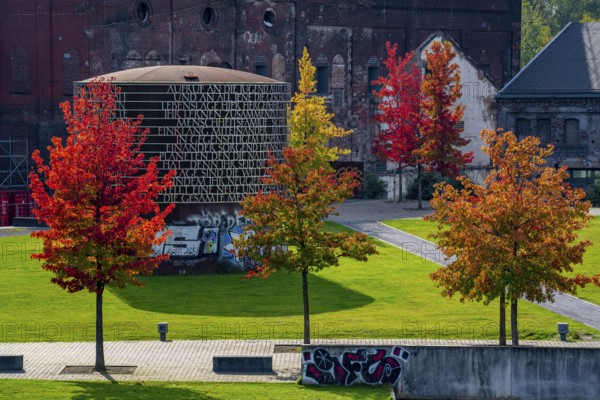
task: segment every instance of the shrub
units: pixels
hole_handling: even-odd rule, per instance
[[[378,199],[387,196],[387,182],[381,180],[378,176],[370,174],[371,175],[367,175],[364,181],[364,197],[368,199]]]
[[[460,190],[464,187],[457,179],[451,178],[442,178],[439,173],[433,172],[424,172],[422,175],[422,200],[431,200],[435,191],[435,184],[443,181],[451,185],[456,189]],[[418,186],[417,177],[415,176],[414,180],[410,183],[407,189],[406,199],[416,200],[418,195]]]
[[[596,185],[591,185],[587,188],[586,193],[586,199],[590,201],[594,207],[600,207],[600,184],[594,184]]]
[[[434,185],[442,180],[438,174],[430,172],[426,172],[422,174],[422,200],[429,200],[432,198],[434,191]],[[408,185],[406,199],[416,200],[418,197],[418,180],[416,176],[415,176],[414,180]]]

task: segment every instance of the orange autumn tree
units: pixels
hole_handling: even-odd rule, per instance
[[[433,41],[430,50],[425,52],[427,72],[421,84],[422,99],[421,104],[422,115],[419,128],[423,143],[415,152],[418,157],[418,163],[427,165],[427,170],[438,172],[444,177],[453,178],[459,174],[462,167],[473,160],[473,153],[463,153],[459,148],[467,145],[469,141],[461,136],[463,129],[458,125],[464,115],[464,107],[460,104],[456,104],[461,96],[460,72],[459,67],[453,60],[456,55],[450,42]]]
[[[73,110],[68,101],[61,104],[68,135],[65,145],[60,137],[53,137],[49,152],[49,161],[46,165],[38,149],[32,154],[37,170],[30,173],[30,186],[38,208],[33,211],[39,222],[47,224],[50,229],[33,232],[32,236],[43,240],[43,251],[31,256],[43,262],[42,267],[55,275],[51,281],[70,292],[85,290],[96,294],[96,352],[95,371],[105,371],[103,340],[103,292],[108,285],[122,287],[128,284],[141,285],[136,275],[150,273],[165,257],[153,255],[153,247],[167,239],[165,235],[158,235],[165,227],[164,217],[172,210],[173,204],[161,210],[155,201],[160,193],[172,186],[173,170],[159,180],[156,157],[147,161],[140,150],[148,131],[140,129],[141,115],[135,120],[116,118],[116,99],[120,90],[108,81],[92,80],[86,87],[82,87],[73,101]]]
[[[334,126],[330,118],[323,117],[326,113],[324,103],[307,101],[315,92],[315,70],[305,49],[303,58],[299,61],[301,78],[299,88],[300,94],[296,94],[292,100],[294,107],[289,120],[291,146],[283,149],[283,160],[277,160],[271,155],[263,182],[270,190],[246,197],[242,203],[244,216],[252,223],[244,229],[250,234],[236,241],[239,257],[247,257],[259,261],[261,265],[256,272],[249,274],[266,277],[277,271],[301,272],[302,278],[302,290],[304,325],[304,344],[310,344],[310,320],[308,282],[309,272],[315,272],[331,266],[339,266],[339,257],[348,257],[365,262],[368,255],[373,254],[377,251],[364,234],[331,233],[323,231],[325,219],[337,210],[334,205],[352,196],[354,189],[360,184],[354,173],[342,173],[338,177],[328,161],[336,160],[339,149],[326,147],[328,137],[338,137],[342,131]]]
[[[575,293],[577,288],[589,282],[590,278],[564,274],[572,271],[572,264],[581,263],[585,248],[591,244],[587,241],[577,241],[577,232],[589,224],[590,203],[583,200],[585,193],[581,190],[572,188],[564,181],[569,177],[565,167],[559,168],[547,167],[545,159],[553,153],[553,146],[541,147],[539,138],[529,136],[520,141],[510,132],[483,130],[482,135],[485,145],[483,150],[490,155],[492,170],[483,187],[473,183],[466,177],[459,178],[465,187],[460,191],[447,184],[439,184],[431,202],[435,212],[430,218],[440,224],[435,235],[441,249],[451,262],[430,275],[443,290],[442,295],[449,296],[459,295],[461,300],[482,301],[486,304],[499,298],[500,310],[500,345],[506,345],[505,310],[507,302],[511,308],[512,345],[518,345],[517,303],[521,298],[537,302],[552,301],[556,292]]]

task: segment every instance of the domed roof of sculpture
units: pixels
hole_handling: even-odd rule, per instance
[[[119,71],[101,75],[100,78],[108,79],[113,78],[115,82],[122,83],[227,83],[268,83],[270,84],[283,83],[273,79],[243,71],[224,68],[203,66],[187,65],[169,65],[167,66],[155,66],[138,68]],[[90,79],[83,81],[87,83]]]

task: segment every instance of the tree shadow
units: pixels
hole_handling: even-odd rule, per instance
[[[109,288],[112,293],[132,307],[141,310],[169,314],[208,316],[251,317],[263,317],[267,315],[271,317],[303,315],[301,274],[291,273],[276,273],[267,279],[245,279],[243,274],[179,276],[156,276],[142,277],[145,288],[129,287],[123,290],[116,288]],[[371,297],[323,278],[312,273],[309,277],[309,296],[312,315],[362,307],[375,301]]]
[[[204,393],[175,385],[154,385],[143,382],[134,382],[120,383],[114,380],[109,383],[103,382],[86,381],[68,382],[78,387],[83,391],[74,395],[70,400],[95,400],[99,399],[106,400],[119,400],[123,399],[134,400],[174,399],[216,400],[216,398]]]

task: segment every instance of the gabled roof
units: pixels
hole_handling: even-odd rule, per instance
[[[590,23],[570,23],[519,72],[497,95],[497,99],[524,98],[577,97],[600,97],[600,22],[592,22]]]
[[[430,44],[432,42],[436,40],[446,41],[450,42],[458,54],[459,54],[470,63],[475,70],[483,72],[482,76],[493,86],[497,89],[498,88],[491,77],[488,73],[480,69],[480,68],[476,61],[473,60],[473,58],[466,54],[460,46],[454,39],[454,38],[442,30],[438,30],[431,34],[415,49],[415,53],[422,53]]]

